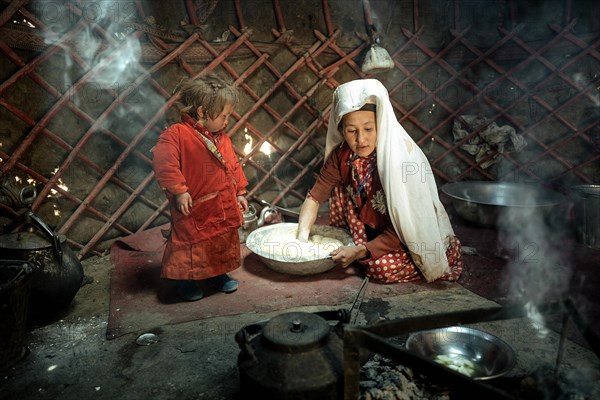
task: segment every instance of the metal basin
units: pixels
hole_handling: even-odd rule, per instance
[[[515,365],[515,357],[512,348],[496,336],[473,328],[456,326],[417,332],[410,335],[406,343],[406,348],[410,351],[477,380],[486,380],[502,376],[509,372]]]
[[[498,217],[505,212],[511,212],[525,220],[534,213],[538,213],[542,216],[546,215],[556,206],[565,201],[566,197],[560,193],[541,187],[527,184],[489,181],[466,181],[462,182],[449,183],[442,186],[440,190],[450,197],[454,208],[463,219],[481,226],[497,226]]]
[[[270,268],[278,272],[293,275],[310,275],[325,272],[333,268],[335,264],[329,257],[329,252],[323,251],[313,251],[308,254],[304,254],[291,243],[283,239],[296,236],[298,223],[280,223],[278,224],[264,226],[253,231],[246,239],[246,246],[254,253]],[[352,238],[347,232],[339,228],[323,225],[313,225],[310,234],[331,238],[341,241],[343,245],[354,245]],[[288,250],[284,257],[278,250],[282,248]]]

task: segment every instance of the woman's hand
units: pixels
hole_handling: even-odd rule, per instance
[[[357,246],[342,246],[331,252],[332,259],[335,263],[343,268],[347,268],[351,263],[358,259],[361,259],[369,255],[367,248],[363,245],[359,245]]]
[[[192,206],[192,199],[191,195],[187,192],[186,192],[176,195],[176,204],[177,210],[186,216],[190,213]]]
[[[319,203],[313,200],[308,196],[303,203],[300,210],[299,216],[297,238],[301,242],[308,242],[310,231],[317,217],[319,207]]]
[[[239,207],[242,212],[242,213],[246,213],[249,209],[249,205],[248,201],[244,196],[240,195],[238,197],[237,195],[237,200]]]

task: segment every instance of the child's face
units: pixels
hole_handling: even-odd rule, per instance
[[[351,150],[360,157],[367,157],[375,151],[377,139],[377,132],[375,112],[359,110],[344,115],[342,119],[343,135]]]
[[[206,115],[206,119],[205,119],[203,124],[205,128],[206,128],[211,132],[219,132],[225,129],[227,126],[229,118],[234,108],[233,104],[226,104],[223,110],[216,118],[212,119],[210,116]]]

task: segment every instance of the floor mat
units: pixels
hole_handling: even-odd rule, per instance
[[[241,284],[236,292],[229,294],[217,292],[206,284],[203,288],[206,297],[196,302],[182,302],[174,295],[174,282],[160,278],[160,265],[165,241],[161,233],[166,227],[162,226],[129,236],[115,242],[111,248],[111,261],[113,266],[111,277],[109,316],[106,337],[112,339],[130,333],[142,333],[159,326],[218,316],[227,316],[248,313],[263,313],[303,306],[333,306],[352,303],[358,294],[364,278],[337,268],[322,274],[307,276],[294,276],[278,273],[265,266],[255,254],[242,245],[242,266],[229,274]],[[457,285],[449,282],[424,283],[420,282],[393,285],[369,282],[364,293],[363,301],[418,292],[443,290]]]
[[[112,270],[107,338],[112,339],[128,333],[140,333],[159,326],[213,317],[236,315],[246,313],[265,313],[302,306],[334,306],[352,304],[362,284],[362,277],[345,274],[343,270],[336,268],[324,274],[302,277],[281,274],[267,268],[258,257],[242,246],[243,265],[231,274],[240,284],[240,290],[231,294],[216,293],[209,287],[204,288],[206,297],[198,302],[180,302],[174,294],[172,282],[160,279],[160,265],[165,241],[161,232],[166,225],[126,237],[114,243],[111,249]],[[486,299],[502,304],[510,302],[509,288],[511,271],[507,264],[511,259],[510,253],[498,242],[498,231],[465,224],[455,218],[453,226],[465,249],[472,252],[464,255],[464,269],[458,283],[440,282],[429,283],[421,282],[388,285],[369,282],[363,302],[419,292],[439,291],[461,287]],[[568,231],[555,233],[566,238],[560,242],[562,251],[567,255],[573,274],[569,295],[581,315],[582,325],[596,337],[600,337],[600,275],[596,273],[600,251],[575,243]],[[577,329],[571,329],[573,340],[582,345],[586,343]],[[551,325],[560,327],[561,321],[556,319]]]

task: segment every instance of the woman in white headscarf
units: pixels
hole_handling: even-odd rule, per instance
[[[423,278],[430,282],[439,279],[456,281],[461,274],[463,265],[460,244],[454,233],[445,210],[439,199],[436,184],[427,158],[396,119],[386,88],[377,79],[363,79],[342,84],[335,90],[326,141],[325,162],[316,183],[310,190],[300,212],[298,234],[299,241],[307,241],[320,205],[329,200],[330,224],[348,230],[356,246],[342,246],[331,253],[332,259],[344,269],[356,260],[369,278],[384,282],[407,282]]]

